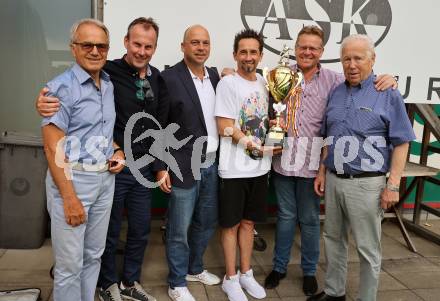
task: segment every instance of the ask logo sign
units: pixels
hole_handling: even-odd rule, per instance
[[[321,62],[326,63],[338,62],[340,43],[346,36],[356,33],[369,35],[377,46],[385,39],[392,23],[392,11],[388,0],[241,0],[241,18],[245,27],[255,29],[265,36],[265,49],[278,55],[285,44],[293,47],[297,34],[304,25],[318,25],[325,33],[324,45],[325,49]]]

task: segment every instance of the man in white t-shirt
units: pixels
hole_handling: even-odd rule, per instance
[[[266,213],[266,198],[268,190],[268,174],[270,170],[272,153],[281,149],[262,145],[269,125],[268,112],[269,97],[264,80],[255,70],[262,57],[263,39],[255,30],[247,29],[237,34],[234,41],[234,58],[237,63],[237,73],[222,78],[217,87],[215,114],[221,139],[220,144],[219,174],[220,178],[219,211],[219,222],[222,229],[222,244],[225,258],[226,272],[222,285],[223,290],[231,301],[246,301],[245,289],[253,298],[261,299],[266,296],[265,290],[254,278],[250,264],[252,252],[254,223],[264,221]],[[238,245],[240,256],[240,271],[236,272],[236,253]]]

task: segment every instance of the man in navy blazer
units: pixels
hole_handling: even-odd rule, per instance
[[[209,68],[204,65],[209,56],[210,50],[210,40],[208,31],[200,25],[193,25],[186,30],[181,45],[181,49],[184,55],[184,59],[172,67],[161,72],[171,96],[167,124],[178,124],[178,129],[174,134],[175,138],[180,141],[188,139],[187,143],[176,151],[170,147],[169,151],[178,164],[178,170],[173,170],[170,165],[169,170],[164,169],[157,173],[157,180],[162,181],[160,189],[169,194],[166,251],[169,268],[168,281],[169,285],[168,294],[173,301],[195,301],[187,287],[187,281],[198,281],[208,285],[214,285],[220,283],[220,278],[203,269],[203,254],[216,227],[218,214],[218,179],[216,157],[219,139],[214,115],[215,99],[215,89],[219,80],[219,74],[213,69]]]

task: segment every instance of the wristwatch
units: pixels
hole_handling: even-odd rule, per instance
[[[252,149],[251,154],[256,157],[260,157],[260,151],[259,149],[255,147],[255,148]]]
[[[387,182],[386,187],[389,191],[396,192],[400,192],[400,186],[391,184],[392,183],[388,183]]]
[[[250,151],[249,149],[249,155],[252,159],[256,160],[260,160],[262,159],[262,155],[260,150],[260,146],[253,146],[252,146]]]

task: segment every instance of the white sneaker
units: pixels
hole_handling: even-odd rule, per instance
[[[227,295],[229,300],[232,301],[248,301],[247,297],[243,291],[239,281],[239,274],[232,276],[227,279],[226,276],[223,279],[222,285],[222,289]]]
[[[207,285],[216,285],[220,283],[221,281],[221,279],[215,275],[211,273],[206,270],[205,269],[202,273],[195,275],[186,274],[186,281],[193,282],[200,282]]]
[[[253,297],[257,299],[262,299],[266,297],[266,293],[264,289],[254,278],[252,269],[250,269],[250,270],[243,274],[240,273],[239,282],[242,288]]]
[[[173,289],[169,287],[168,290],[168,294],[170,298],[174,301],[196,301],[195,299],[190,292],[187,287],[176,287]]]

